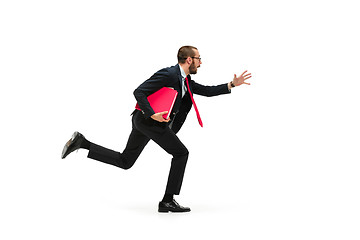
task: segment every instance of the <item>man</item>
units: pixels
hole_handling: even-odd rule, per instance
[[[126,147],[122,153],[108,149],[88,141],[82,134],[75,132],[72,137],[66,144],[62,153],[62,159],[72,152],[80,148],[89,149],[88,158],[93,159],[125,169],[131,168],[150,139],[154,141],[167,152],[173,156],[164,197],[159,203],[158,208],[158,212],[189,212],[190,208],[181,206],[174,200],[173,195],[179,195],[182,183],[189,152],[176,134],[180,129],[184,122],[193,104],[196,111],[200,125],[202,124],[196,105],[193,99],[193,94],[197,94],[205,96],[214,96],[231,93],[231,88],[245,84],[251,84],[244,81],[250,78],[252,74],[246,74],[246,70],[242,75],[238,77],[234,74],[234,79],[228,83],[215,86],[204,86],[191,80],[190,74],[196,74],[198,69],[202,63],[198,49],[191,46],[182,46],[177,53],[178,64],[174,66],[160,70],[143,83],[134,91],[134,95],[141,110],[135,110],[132,115],[132,131],[129,137]],[[162,88],[167,87],[175,89],[178,93],[169,118],[168,120],[162,116],[168,112],[154,112],[147,98],[148,96]]]

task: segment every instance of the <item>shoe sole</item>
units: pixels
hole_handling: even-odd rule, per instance
[[[159,209],[158,212],[162,213],[166,213],[171,212],[169,210],[165,210]]]
[[[180,211],[175,211],[167,209],[159,208],[158,211],[160,213],[167,213],[171,212],[176,213],[182,213],[189,212],[192,210]]]

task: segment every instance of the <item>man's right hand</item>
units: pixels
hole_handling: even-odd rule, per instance
[[[163,116],[163,115],[168,113],[168,111],[163,111],[165,112],[161,112],[153,114],[153,115],[150,117],[156,121],[161,122],[168,122],[170,121],[170,117],[169,119],[165,119]]]

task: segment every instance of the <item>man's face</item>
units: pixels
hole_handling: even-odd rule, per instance
[[[192,57],[192,62],[189,68],[190,75],[191,74],[196,74],[197,72],[197,68],[199,68],[202,62],[201,61],[200,55],[198,51],[199,50],[194,49],[195,55],[196,56]]]

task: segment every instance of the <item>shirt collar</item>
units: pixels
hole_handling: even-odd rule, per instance
[[[185,79],[187,77],[185,72],[181,66],[179,65],[180,70],[182,78]]]

